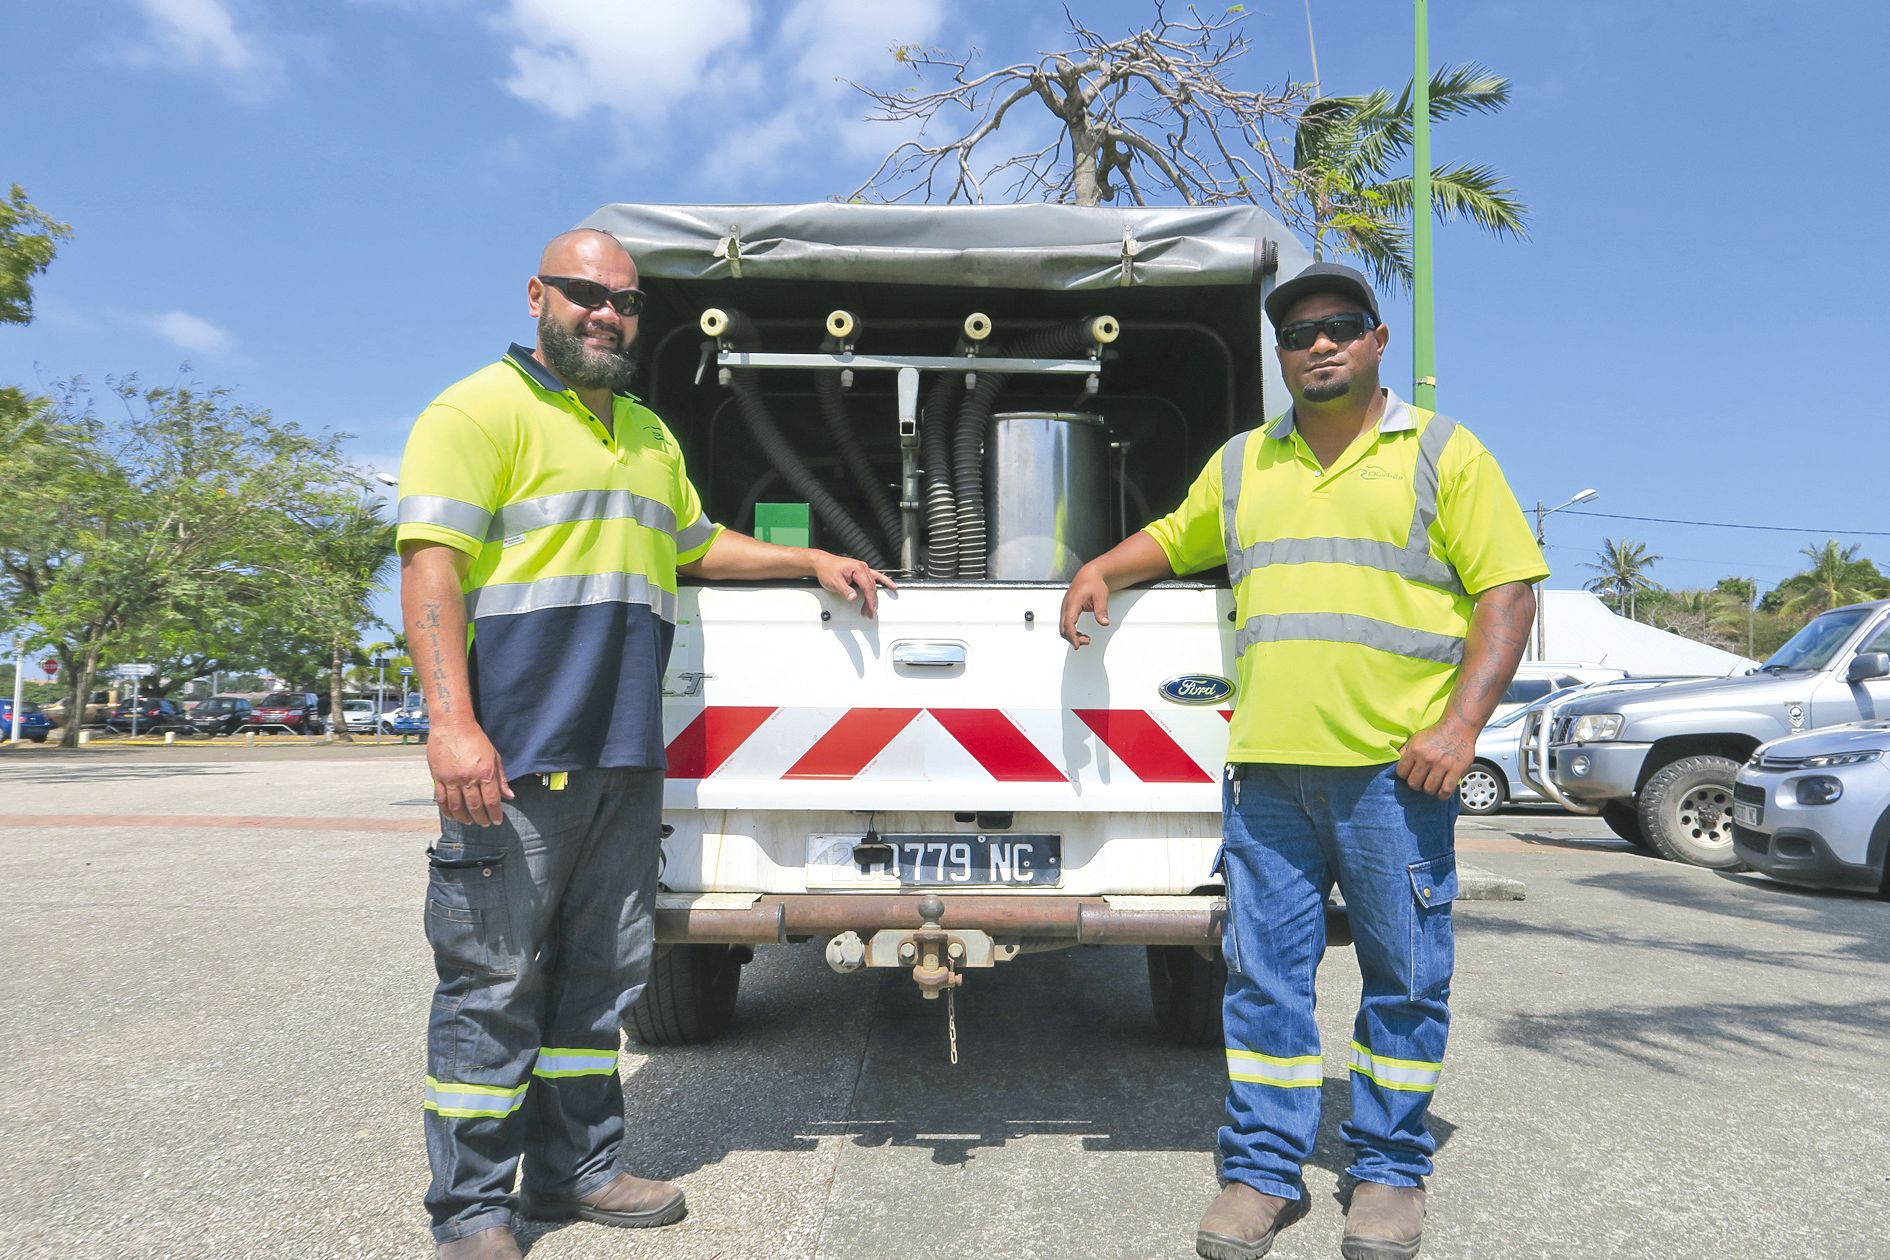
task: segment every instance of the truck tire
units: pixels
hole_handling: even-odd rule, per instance
[[[1486,763],[1480,761],[1474,763],[1459,781],[1458,790],[1462,812],[1478,816],[1493,815],[1500,811],[1507,798],[1507,785],[1501,771]]]
[[[1601,806],[1600,817],[1616,836],[1630,844],[1643,849],[1652,849],[1642,827],[1639,815],[1632,801],[1610,801]]]
[[[1222,1005],[1227,982],[1227,971],[1224,958],[1217,949],[1212,960],[1205,959],[1190,945],[1151,945],[1146,947],[1149,982],[1156,1029],[1176,1044],[1185,1047],[1218,1047],[1223,1045]]]
[[[643,1044],[660,1046],[698,1044],[722,1036],[733,1020],[743,964],[752,959],[752,950],[713,943],[709,945],[675,945],[659,951],[652,965],[650,977],[637,1004],[631,1009],[626,1030]]]
[[[1681,758],[1661,768],[1650,777],[1638,795],[1637,811],[1644,832],[1654,849],[1667,858],[1715,870],[1736,870],[1744,867],[1731,846],[1731,808],[1738,761],[1710,754]]]

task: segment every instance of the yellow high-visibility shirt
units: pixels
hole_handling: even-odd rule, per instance
[[[676,439],[656,414],[628,395],[616,395],[608,428],[523,346],[513,345],[503,359],[452,385],[421,413],[409,437],[401,466],[398,542],[441,542],[472,557],[463,586],[471,638],[469,659],[475,716],[501,755],[508,776],[609,767],[662,768],[661,685],[677,614],[676,569],[705,555],[723,528],[705,517]]]
[[[1228,761],[1355,767],[1393,762],[1413,734],[1441,719],[1456,677],[1477,594],[1507,582],[1541,580],[1549,570],[1496,460],[1468,429],[1434,413],[1405,404],[1387,389],[1382,421],[1324,469],[1294,426],[1291,411],[1251,434],[1239,434],[1207,464],[1176,511],[1146,527],[1179,575],[1228,562],[1236,596],[1237,690]],[[1239,474],[1231,558],[1224,498],[1231,469]]]

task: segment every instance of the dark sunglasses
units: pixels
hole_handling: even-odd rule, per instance
[[[641,311],[645,302],[645,293],[635,288],[612,290],[599,283],[581,278],[547,275],[539,275],[538,279],[546,285],[556,289],[575,305],[587,310],[596,310],[608,304],[620,315],[627,318],[637,316]]]
[[[1356,340],[1377,327],[1377,321],[1364,312],[1348,312],[1316,320],[1302,321],[1284,325],[1277,330],[1277,343],[1281,348],[1291,351],[1308,350],[1322,334],[1339,346]]]

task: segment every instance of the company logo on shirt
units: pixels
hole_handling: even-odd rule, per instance
[[[643,431],[655,445],[666,450],[670,448],[670,442],[663,429],[657,426],[644,426]]]
[[[1405,480],[1403,474],[1387,469],[1375,466],[1368,466],[1361,469],[1360,478],[1367,481],[1386,480]]]

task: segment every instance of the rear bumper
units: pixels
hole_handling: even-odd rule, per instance
[[[1047,896],[928,893],[661,894],[655,913],[656,941],[661,944],[772,944],[830,936],[849,931],[865,934],[887,929],[915,929],[925,921],[918,908],[922,898],[937,894],[946,908],[938,923],[946,929],[981,930],[997,938],[1091,944],[1220,946],[1225,909],[1225,898],[1210,896]],[[1352,939],[1344,907],[1327,905],[1328,944],[1341,945]]]

